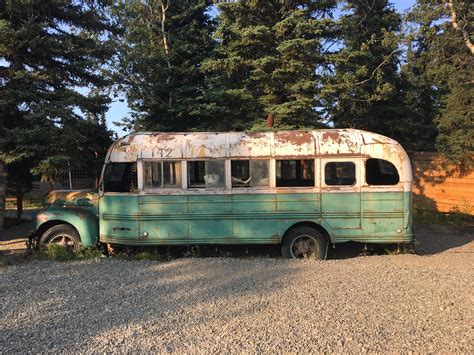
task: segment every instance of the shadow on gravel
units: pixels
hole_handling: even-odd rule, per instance
[[[224,259],[197,260],[193,259],[182,259],[164,263],[111,260],[77,264],[71,263],[37,264],[37,272],[47,272],[47,276],[33,280],[27,287],[38,296],[45,292],[40,298],[19,297],[15,302],[15,310],[3,310],[0,314],[7,321],[16,318],[2,334],[2,349],[8,352],[80,351],[84,347],[90,349],[91,341],[108,344],[110,337],[115,338],[110,345],[112,350],[118,337],[125,341],[133,341],[135,328],[159,329],[160,337],[168,342],[176,335],[176,327],[181,326],[183,321],[196,325],[205,324],[215,328],[216,332],[229,321],[235,318],[257,313],[268,304],[264,299],[250,303],[246,300],[251,297],[255,300],[255,295],[268,294],[291,287],[291,280],[301,272],[298,262],[288,261],[283,265],[270,259],[262,259],[249,265],[250,260],[235,260],[231,263]],[[208,319],[208,313],[211,308],[220,309],[218,318]],[[17,318],[16,313],[20,311],[30,316]],[[16,289],[9,290],[8,282],[3,292],[10,293]],[[233,305],[231,311],[224,306],[230,301]],[[121,330],[124,335],[116,336],[115,330]],[[167,320],[166,324],[161,322],[162,318]],[[18,341],[25,338],[29,341]],[[173,350],[160,348],[165,351]]]

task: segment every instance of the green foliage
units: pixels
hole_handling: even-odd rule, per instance
[[[186,258],[200,258],[202,255],[201,247],[198,245],[190,245],[192,246],[188,246],[186,250],[183,254],[183,257]]]
[[[401,17],[387,0],[358,0],[347,2],[343,10],[343,14],[337,22],[337,26],[341,47],[328,55],[329,69],[326,73],[324,87],[322,91],[326,112],[337,127],[342,128],[349,127],[363,129],[384,134],[404,142],[405,133],[411,130],[404,116],[402,90],[397,67],[399,63],[400,49],[399,49]]]
[[[204,62],[203,69],[210,77],[212,91],[208,94],[213,96],[215,114],[226,117],[226,129],[265,129],[267,115],[271,113],[275,119],[275,128],[280,129],[314,127],[321,125],[322,118],[317,108],[320,104],[317,94],[320,81],[316,68],[324,62],[323,54],[325,41],[332,35],[333,21],[329,15],[336,5],[336,1],[294,1],[290,2],[249,0],[219,4],[220,13],[218,17],[219,24],[215,36],[219,44],[214,57]]]
[[[41,260],[64,261],[71,261],[86,260],[102,258],[104,257],[103,250],[96,248],[87,248],[83,249],[78,253],[74,253],[70,248],[66,248],[62,245],[52,243],[54,244],[48,244],[44,249],[36,251],[33,255],[33,258]]]
[[[132,110],[132,117],[121,122],[127,129],[140,130],[183,131],[205,126],[205,117],[199,108],[207,106],[203,99],[203,94],[206,89],[205,76],[199,69],[202,61],[209,56],[214,46],[211,36],[214,23],[206,12],[211,2],[207,0],[179,0],[175,1],[157,0],[146,0],[148,1],[123,3],[115,9],[115,13],[123,28],[122,34],[115,39],[118,52],[117,69],[114,74],[114,79],[119,85],[119,89],[125,92],[129,105]]]
[[[452,14],[445,2],[434,0],[418,0],[417,5],[407,14],[407,20],[410,25],[408,38],[411,52],[417,55],[409,58],[409,65],[423,69],[414,74],[418,76],[418,81],[423,81],[424,95],[431,95],[427,99],[421,96],[418,105],[435,124],[438,132],[436,143],[437,150],[444,154],[448,161],[460,164],[461,168],[466,171],[474,168],[474,145],[472,137],[474,137],[474,120],[473,97],[474,93],[472,77],[474,70],[474,56],[469,49],[461,31],[454,28]],[[473,33],[472,22],[468,21],[474,10],[474,4],[462,1],[452,1],[458,26],[468,33]],[[413,104],[412,109],[418,108]],[[422,132],[421,127],[418,131]]]
[[[114,29],[107,15],[108,0],[99,0],[87,2],[44,0],[21,1],[4,1],[0,3],[0,59],[0,149],[0,159],[9,165],[17,162],[27,171],[32,169],[46,179],[53,180],[69,166],[93,166],[98,159],[103,159],[103,154],[111,139],[111,134],[106,129],[103,114],[110,101],[106,93],[94,89],[105,88],[108,83],[101,71],[102,65],[113,54],[113,49],[102,36]],[[89,94],[79,92],[76,88],[89,88]]]
[[[472,215],[465,213],[454,211],[449,213],[445,213],[434,211],[431,209],[418,208],[414,208],[414,220],[415,224],[437,224],[457,226],[461,226],[471,227],[474,223],[474,219]]]

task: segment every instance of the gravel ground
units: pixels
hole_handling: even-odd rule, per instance
[[[176,352],[271,352],[275,351],[312,352],[408,351],[423,352],[474,352],[473,282],[474,244],[471,232],[457,234],[454,238],[449,227],[424,227],[420,250],[429,255],[399,255],[369,256],[323,261],[297,261],[267,258],[232,259],[228,258],[180,259],[168,262],[134,261],[113,258],[67,263],[35,261],[9,266],[0,270],[0,353],[45,352],[141,352],[145,351]]]

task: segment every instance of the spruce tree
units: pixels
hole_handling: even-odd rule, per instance
[[[261,129],[265,127],[267,115],[274,115],[275,128],[282,129],[319,126],[322,118],[318,110],[320,106],[317,93],[320,82],[318,67],[324,63],[323,55],[326,40],[332,35],[333,23],[331,14],[335,6],[336,1],[281,1],[244,0],[236,2],[219,4],[219,25],[216,32],[216,38],[219,44],[215,57],[205,62],[203,68],[211,77],[212,83],[210,92],[215,95],[216,113],[221,108],[229,122],[228,129]]]
[[[399,36],[401,17],[387,0],[355,0],[346,2],[342,14],[338,20],[337,26],[341,46],[328,56],[329,69],[326,73],[324,87],[322,93],[325,109],[335,126],[342,128],[349,127],[363,129],[381,133],[403,141],[405,134],[411,130],[405,123],[404,117],[402,88],[399,79],[398,69],[400,52],[399,47]]]
[[[214,23],[206,12],[211,2],[207,0],[146,0],[148,1],[123,3],[115,10],[124,32],[116,40],[119,54],[114,78],[120,86],[119,90],[124,92],[132,112],[132,117],[121,121],[127,130],[139,130],[180,131],[194,129],[203,125],[203,118],[198,109],[202,102],[202,97],[205,90],[205,75],[199,70],[203,59],[209,57],[214,45],[211,35]]]
[[[414,25],[413,38],[420,56],[416,58],[408,58],[408,65],[421,65],[425,68],[423,76],[427,77],[435,98],[433,118],[438,131],[436,142],[436,148],[450,161],[458,164],[464,171],[474,168],[474,111],[473,107],[474,85],[471,75],[474,71],[474,56],[472,44],[472,23],[468,20],[473,15],[474,5],[467,2],[450,0],[443,2],[432,0],[418,0],[417,4],[408,15],[408,21]],[[422,45],[415,39],[423,38]]]
[[[92,161],[103,159],[103,154],[110,141],[110,135],[103,121],[83,117],[101,117],[110,100],[106,94],[92,90],[87,94],[79,93],[78,87],[100,90],[109,84],[100,70],[114,51],[103,38],[114,29],[107,14],[108,1],[103,0],[89,1],[68,1],[46,0],[16,1],[0,1],[0,106],[0,159],[12,169],[16,166],[27,172],[32,170],[46,178],[46,171],[57,171],[63,173],[74,167],[85,167]],[[91,144],[91,135],[99,139]],[[31,177],[21,174],[27,182]]]

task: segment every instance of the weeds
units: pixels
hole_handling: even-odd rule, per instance
[[[183,254],[183,257],[186,258],[198,258],[202,256],[202,254],[200,246],[195,245],[193,246],[188,246],[186,250]]]
[[[36,251],[32,254],[34,259],[43,260],[64,261],[87,260],[101,258],[103,257],[103,251],[97,248],[87,248],[83,249],[80,253],[75,253],[71,250],[57,244],[48,244],[44,249]]]
[[[461,226],[466,226],[474,224],[474,217],[471,215],[453,210],[453,212],[445,213],[435,211],[427,209],[418,208],[414,208],[413,215],[415,224],[437,224]]]
[[[386,248],[384,249],[384,253],[388,255],[392,255],[411,254],[416,254],[415,248],[420,243],[418,242],[413,242],[415,243],[399,245],[397,247],[393,248]]]

